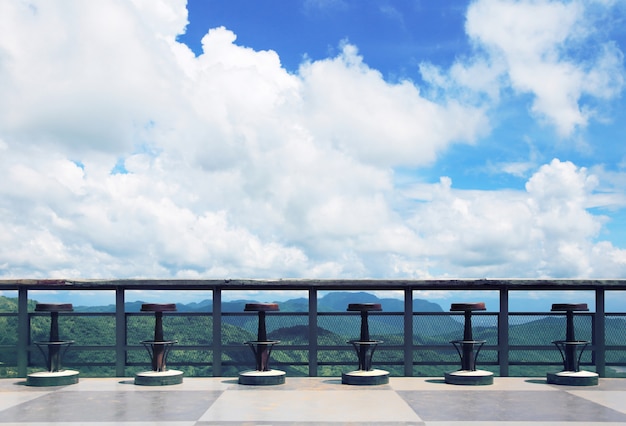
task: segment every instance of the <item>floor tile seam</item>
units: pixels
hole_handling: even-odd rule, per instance
[[[592,403],[603,407],[608,410],[611,410],[617,413],[619,413],[626,416],[626,412],[613,408],[610,406],[594,400],[584,396],[577,393],[577,390],[568,390],[566,393],[577,398],[579,398],[583,400],[587,403]],[[612,392],[610,391],[600,391],[603,392]],[[626,391],[617,391],[623,393]]]
[[[135,392],[139,393],[148,392],[168,392],[172,393],[183,392],[199,392],[216,391],[221,392],[228,391],[225,389],[213,389],[209,388],[205,389],[180,389],[176,390],[170,389],[164,389],[157,388],[153,389],[92,389],[76,389],[60,390],[52,392],[46,392],[51,393],[57,392],[61,393],[80,392],[86,393],[87,392]]]
[[[586,400],[578,402],[572,401],[567,392],[553,394],[541,403],[536,398],[544,398],[546,395],[539,395],[535,392],[529,392],[535,397],[525,402],[521,396],[512,395],[501,407],[504,413],[509,413],[509,407],[514,404],[512,411],[516,411],[515,406],[520,404],[532,411],[535,403],[539,405],[533,415],[538,417],[534,420],[522,415],[523,420],[515,420],[509,417],[510,422],[516,421],[523,425],[540,424],[569,424],[573,423],[589,425],[592,418],[588,417],[590,413],[602,413],[601,417],[605,420],[597,424],[603,425],[616,424],[626,425],[625,413],[608,406],[592,400]],[[405,394],[408,404],[429,424],[435,426],[437,421],[443,424],[458,425],[465,424],[466,420],[460,421],[461,417],[455,414],[448,420],[441,418],[437,420],[433,419],[432,409],[418,402],[428,400],[410,392]],[[565,420],[558,420],[553,418],[554,414],[553,409],[562,410],[564,402],[568,406],[573,404],[579,407],[578,412],[582,417],[578,420],[569,419]],[[474,413],[472,420],[476,425],[493,424],[507,424],[507,418],[489,418],[489,415],[483,413],[479,414]],[[455,404],[472,401],[477,402],[474,398],[468,399],[458,394],[447,401],[439,400],[440,404]],[[490,398],[481,398],[480,405]],[[487,417],[480,419],[483,415]],[[554,398],[554,402],[549,400]],[[435,417],[440,417],[438,413]]]
[[[562,392],[561,390],[547,389],[526,389],[522,388],[514,389],[505,389],[493,388],[487,389],[461,388],[438,388],[418,387],[412,388],[404,387],[393,389],[395,391],[420,391],[437,392],[444,393],[467,392],[473,392],[477,393],[488,392],[500,392],[500,393],[525,391],[530,392],[548,392],[555,393]]]
[[[352,394],[356,395],[365,393],[369,393],[390,394],[397,393],[397,391],[392,389],[382,390],[378,390],[373,392],[367,391],[355,391],[347,389],[293,389],[281,391],[268,391],[263,389],[259,389],[241,390],[233,389],[235,390],[225,390],[220,392],[224,393],[233,394],[241,394],[243,395],[251,393],[260,393],[275,394],[288,393],[292,394],[305,393],[309,394],[320,393],[331,393]]]
[[[312,391],[339,391],[362,392],[383,392],[396,391],[392,388],[354,388],[349,386],[339,387],[313,387],[309,386],[278,388],[266,388],[262,386],[255,386],[257,387],[243,388],[237,388],[237,387],[225,389],[226,391],[240,392],[257,391],[278,392],[276,393],[285,392]]]
[[[508,426],[532,426],[536,425],[547,426],[566,426],[574,424],[576,425],[593,426],[624,426],[624,422],[616,422],[612,421],[602,422],[583,422],[561,421],[518,421],[514,420],[508,421],[461,421],[463,420],[455,421],[438,420],[434,421],[425,421],[423,426],[501,426],[499,425]]]
[[[526,389],[504,390],[496,390],[498,389],[476,391],[473,389],[461,389],[450,392],[444,392],[447,394],[451,395],[459,393],[474,394],[495,394],[518,393],[533,394],[544,393],[548,395],[555,395],[561,393],[568,393],[566,392],[556,392],[549,390],[530,390]],[[398,393],[444,393],[439,390],[434,391],[429,389],[418,389],[412,390],[403,389],[395,391]]]

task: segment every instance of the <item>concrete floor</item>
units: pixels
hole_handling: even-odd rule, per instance
[[[0,379],[0,425],[42,425],[67,424],[103,426],[114,425],[152,426],[233,425],[311,425],[315,424],[354,425],[416,425],[435,426],[474,425],[504,425],[517,426],[534,425],[555,426],[576,423],[587,425],[626,425],[626,379],[601,379],[598,387],[569,387],[548,385],[544,379],[513,378],[494,378],[494,385],[474,387],[446,385],[441,378],[390,378],[390,384],[371,387],[342,385],[339,378],[287,378],[285,385],[259,387],[238,385],[234,378],[185,378],[182,384],[159,387],[135,386],[132,379],[113,378],[81,379],[78,384],[62,387],[37,388],[25,386],[23,379]]]

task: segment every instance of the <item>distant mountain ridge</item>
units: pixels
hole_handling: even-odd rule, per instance
[[[404,312],[404,300],[389,298],[380,298],[373,294],[366,292],[343,292],[339,291],[326,294],[318,299],[318,312],[345,312],[349,303],[380,303],[384,312]],[[186,303],[171,302],[176,303],[178,312],[210,312],[213,307],[213,302],[210,298],[197,302]],[[296,298],[278,302],[280,310],[286,312],[308,312],[308,298]],[[422,299],[413,299],[413,312],[444,312],[439,304]],[[222,302],[222,312],[243,312],[246,303],[259,302],[258,300],[236,300]],[[110,312],[115,311],[115,305],[110,304],[99,306],[75,306],[73,310],[81,312]],[[142,303],[153,303],[149,301],[134,301],[125,303],[125,312],[140,312]]]
[[[457,362],[457,356],[449,342],[463,335],[462,315],[446,315],[438,304],[416,299],[412,308],[418,313],[413,316],[412,337],[406,336],[401,300],[380,298],[368,293],[333,292],[329,296],[320,297],[318,309],[320,313],[315,324],[315,337],[318,347],[328,346],[317,353],[320,375],[339,375],[349,365],[354,365],[356,358],[348,341],[359,336],[359,313],[346,314],[347,303],[381,303],[385,312],[370,316],[370,332],[372,337],[383,341],[382,346],[397,346],[376,352],[376,362],[399,376],[405,374],[398,361],[402,359],[401,348],[407,341],[416,347],[412,354],[422,376],[439,376],[448,367],[439,363],[450,361]],[[223,376],[235,376],[242,367],[254,363],[249,351],[241,349],[242,345],[256,336],[258,322],[255,314],[242,315],[246,300],[224,302],[228,313],[222,316],[218,336],[213,335],[211,315],[171,315],[164,325],[166,334],[193,349],[173,352],[170,362],[184,370],[187,376],[212,376],[212,363],[207,355],[217,340],[222,344]],[[545,376],[546,369],[561,363],[557,349],[535,351],[523,349],[535,346],[550,346],[551,342],[565,338],[566,319],[563,315],[555,316],[531,315],[528,322],[508,325],[508,340],[513,360],[521,360],[519,365],[511,364],[510,373],[521,376]],[[308,299],[298,298],[279,303],[285,314],[268,316],[268,337],[280,341],[283,346],[300,345],[304,348],[276,352],[280,365],[292,375],[307,376],[309,363],[307,347],[310,343],[312,329],[307,313]],[[115,319],[111,313],[114,305],[95,307],[108,315],[63,315],[62,332],[83,346],[115,345]],[[16,369],[12,348],[18,345],[17,321],[18,299],[0,296],[0,312],[11,313],[0,317],[0,341],[6,350],[0,351],[0,377],[14,377]],[[67,365],[80,365],[82,374],[100,378],[113,375],[110,352],[72,349],[65,359]],[[626,327],[624,317],[605,317],[604,333],[606,349],[617,375],[626,363],[625,351],[607,348],[623,345],[623,331]],[[154,319],[149,315],[135,315],[126,325],[126,340],[131,345],[137,345],[154,331]],[[474,339],[487,341],[487,345],[498,345],[498,326],[491,313],[492,321],[476,318],[474,325]],[[30,339],[34,341],[46,339],[49,334],[48,315],[33,315],[30,319]],[[581,315],[575,319],[576,335],[578,339],[592,340],[593,317]],[[208,312],[212,307],[211,299],[178,306],[182,312]],[[127,353],[129,362],[150,362],[144,350]],[[142,301],[126,304],[126,312],[139,312]],[[497,351],[488,348],[481,359],[497,360]],[[37,301],[28,299],[28,311],[33,312]],[[593,362],[590,350],[583,357],[584,362]],[[76,311],[87,311],[77,306]]]

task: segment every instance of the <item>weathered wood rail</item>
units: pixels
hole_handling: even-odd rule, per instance
[[[223,295],[230,291],[255,291],[292,290],[305,291],[308,296],[308,312],[298,313],[308,325],[308,344],[284,348],[284,350],[304,350],[308,352],[308,376],[317,376],[321,363],[318,359],[318,351],[329,349],[317,343],[319,319],[331,314],[318,311],[319,292],[336,291],[393,291],[402,293],[404,308],[402,312],[384,312],[380,315],[393,315],[403,318],[403,343],[385,349],[402,351],[401,369],[406,377],[415,375],[416,367],[425,363],[414,359],[414,351],[443,349],[443,344],[419,344],[414,341],[415,320],[426,313],[413,311],[414,293],[419,291],[460,290],[469,292],[494,291],[498,293],[498,307],[492,307],[484,314],[493,317],[497,325],[497,342],[488,342],[484,350],[496,351],[496,359],[485,363],[492,365],[499,376],[510,376],[510,367],[521,363],[510,358],[511,351],[554,350],[547,341],[544,345],[512,345],[509,340],[510,318],[515,315],[532,315],[528,313],[511,312],[509,308],[509,294],[514,291],[592,291],[595,298],[595,309],[588,314],[591,318],[591,361],[586,365],[592,365],[601,376],[605,376],[608,367],[626,367],[626,362],[607,360],[607,351],[626,351],[626,338],[623,344],[606,345],[606,317],[626,318],[626,307],[620,312],[606,312],[605,303],[612,291],[626,291],[626,280],[614,279],[439,279],[435,280],[367,279],[278,279],[274,280],[238,279],[204,280],[162,279],[78,280],[66,279],[6,279],[0,281],[0,290],[18,292],[18,313],[1,313],[5,316],[15,316],[17,320],[16,368],[19,376],[25,377],[29,368],[29,355],[33,348],[30,336],[30,323],[33,313],[28,310],[29,292],[39,290],[85,291],[106,290],[115,292],[115,312],[110,314],[115,318],[115,344],[105,347],[115,352],[115,375],[123,376],[127,375],[127,352],[138,349],[127,342],[127,319],[131,313],[125,312],[126,292],[134,290],[184,291],[189,290],[211,291],[212,297],[212,311],[204,314],[212,318],[211,343],[206,346],[180,348],[211,351],[211,371],[213,376],[224,375],[222,353],[233,345],[223,344],[221,336],[223,317],[233,313],[223,313],[221,308]],[[428,315],[452,315],[447,312],[436,314],[429,311]],[[531,314],[550,316],[549,311]],[[75,350],[88,350],[91,348],[77,346]],[[348,313],[334,313],[332,315],[344,315]]]

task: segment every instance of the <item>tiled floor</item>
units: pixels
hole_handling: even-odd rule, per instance
[[[37,388],[25,386],[22,379],[0,379],[0,425],[43,425],[66,424],[107,426],[124,424],[133,426],[274,425],[352,424],[449,426],[460,425],[508,425],[513,426],[540,425],[555,426],[575,423],[587,425],[626,425],[626,379],[601,379],[598,387],[568,387],[548,385],[543,379],[495,378],[493,385],[474,387],[448,385],[438,378],[391,378],[389,385],[373,386],[348,386],[333,378],[288,378],[284,385],[260,387],[238,385],[235,378],[185,378],[182,384],[159,387],[134,386],[132,379],[119,378],[83,379],[77,384],[64,387]]]

